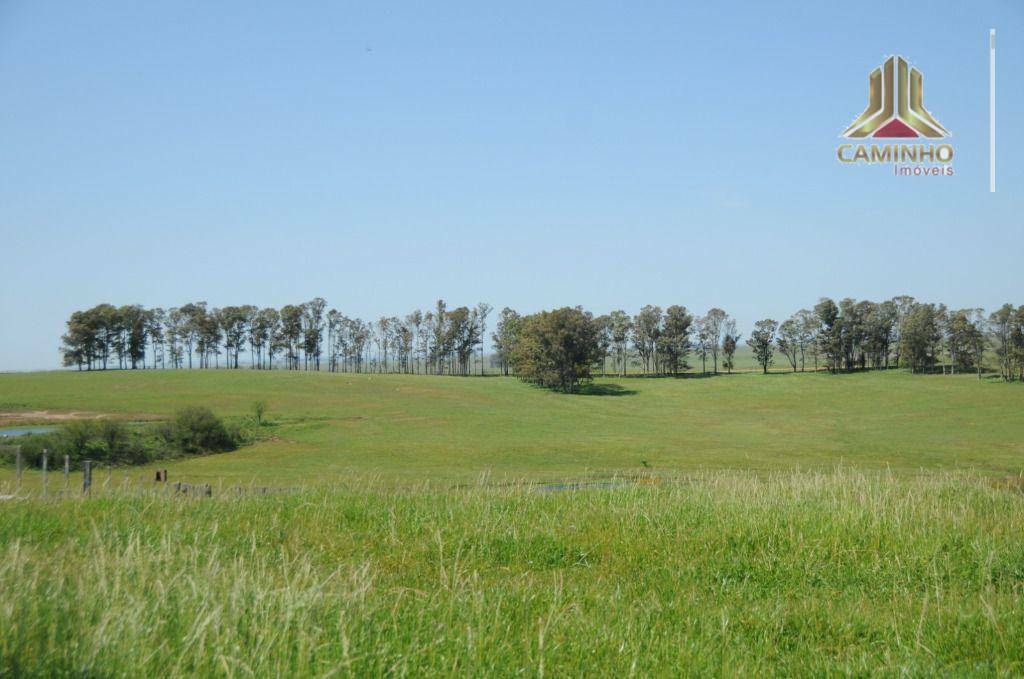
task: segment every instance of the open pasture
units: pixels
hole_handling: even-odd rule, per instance
[[[585,394],[567,395],[538,389],[509,378],[482,378],[218,370],[214,371],[55,372],[0,375],[0,413],[82,412],[134,419],[164,418],[186,404],[204,405],[225,416],[245,416],[257,399],[266,402],[271,423],[260,442],[231,453],[160,463],[171,470],[172,480],[290,485],[328,484],[348,476],[373,476],[398,483],[414,481],[466,482],[485,474],[496,480],[551,480],[592,475],[671,474],[702,469],[784,470],[847,467],[913,472],[932,469],[963,469],[998,475],[1018,475],[1024,466],[1024,387],[971,376],[916,376],[897,371],[843,375],[814,374],[726,375],[715,377],[597,379]]]

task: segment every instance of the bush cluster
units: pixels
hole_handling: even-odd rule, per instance
[[[67,455],[73,468],[79,468],[84,460],[121,465],[143,464],[154,460],[218,452],[229,452],[250,441],[255,436],[250,424],[239,421],[225,421],[206,407],[192,406],[179,410],[171,421],[132,425],[114,420],[76,420],[67,422],[56,432],[26,436],[18,439],[26,465],[40,467],[44,448],[49,452],[51,468],[63,464],[63,457]]]

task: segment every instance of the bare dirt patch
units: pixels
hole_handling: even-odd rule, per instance
[[[0,411],[0,426],[10,426],[66,422],[72,420],[91,420],[107,418],[126,419],[136,421],[161,419],[154,415],[131,415],[120,413],[101,413],[86,411],[25,410],[27,411]]]

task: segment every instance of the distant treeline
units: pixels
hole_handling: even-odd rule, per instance
[[[350,318],[317,299],[276,309],[248,305],[213,308],[201,301],[166,310],[104,304],[71,314],[61,348],[64,364],[83,370],[118,368],[239,368],[379,372],[469,375],[483,368],[490,304],[450,309],[442,299],[429,311],[416,310],[403,317],[383,317],[374,322]],[[991,350],[1003,380],[1024,378],[1024,308],[1007,304],[989,315],[980,309],[954,310],[902,296],[881,302],[823,299],[811,309],[802,309],[781,323],[769,318],[757,322],[746,341],[764,372],[781,356],[792,371],[825,368],[833,372],[895,367],[925,373],[941,365],[953,372],[982,371],[986,350]],[[627,375],[633,365],[640,374],[678,374],[691,370],[690,359],[699,362],[701,372],[732,371],[741,336],[732,317],[718,307],[698,316],[681,306],[645,306],[633,316],[620,309],[598,317],[577,307],[524,316],[507,307],[499,313],[491,337],[492,361],[502,372],[547,384],[551,379],[536,379],[538,367],[565,375],[553,380],[559,388],[570,388],[596,371]]]

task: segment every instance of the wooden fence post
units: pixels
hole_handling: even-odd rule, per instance
[[[92,462],[89,460],[85,460],[83,464],[83,494],[89,494],[91,489],[92,481]]]
[[[41,462],[42,470],[42,492],[44,499],[48,494],[48,452],[45,447],[42,452],[42,458]]]
[[[23,466],[24,468],[21,446],[15,446],[16,464],[17,484],[16,491],[20,493],[22,486]]]
[[[64,468],[63,472],[64,478],[64,492],[66,495],[69,490],[69,480],[70,460],[69,455],[64,455]]]
[[[108,462],[107,467],[107,475],[104,481],[103,490],[106,491],[108,490],[110,483],[112,479],[112,464]]]

